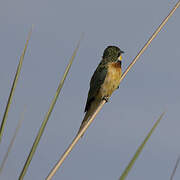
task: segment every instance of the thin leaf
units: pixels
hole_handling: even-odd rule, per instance
[[[130,162],[127,167],[126,167],[119,180],[123,180],[125,179],[132,168],[135,162],[139,156],[143,149],[145,145],[151,136],[157,126],[164,115],[165,113],[164,111],[160,116],[159,118],[154,125],[144,140],[137,150]]]
[[[176,170],[180,162],[180,156],[179,156],[176,162],[175,166],[171,175],[170,180],[173,180],[174,176],[176,172]]]
[[[27,48],[32,32],[33,26],[32,27],[28,35],[28,36],[23,52],[20,58],[18,66],[16,72],[14,79],[13,84],[11,88],[10,94],[8,100],[5,110],[1,124],[0,131],[0,142],[1,142],[4,129],[8,114],[10,106],[12,101],[12,96],[13,98],[14,93],[17,83],[20,73],[22,65],[24,58]]]
[[[3,169],[9,154],[11,150],[17,135],[21,126],[22,122],[24,119],[24,118],[25,108],[21,115],[21,117],[18,123],[13,136],[10,143],[8,147],[8,149],[3,159],[2,163],[0,167],[0,175],[2,173]]]
[[[42,123],[37,135],[30,152],[24,166],[22,171],[19,177],[20,180],[22,180],[24,177],[26,173],[33,156],[36,150],[41,137],[43,133],[49,118],[53,109],[55,105],[60,92],[63,86],[65,80],[72,64],[75,57],[79,48],[81,40],[83,36],[84,35],[82,35],[78,43],[76,48],[75,49],[71,58],[68,65],[67,66],[62,79],[60,82],[54,97],[50,106],[48,112],[47,112],[45,117],[43,123]]]

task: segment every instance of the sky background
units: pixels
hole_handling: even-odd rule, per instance
[[[93,0],[89,1],[81,0],[33,0],[29,1],[19,0],[0,0],[0,7],[0,113],[0,118],[2,118],[20,56],[24,47],[28,32],[34,23],[34,28],[24,61],[19,79],[8,117],[4,135],[0,147],[0,163],[3,158],[25,105],[27,106],[25,118],[0,179],[4,180],[17,179],[22,169],[31,147],[57,88],[59,82],[78,41],[82,32],[86,33],[63,88],[26,175],[24,180],[43,180],[55,164],[74,137],[84,116],[84,109],[89,88],[89,81],[101,58],[104,50],[109,45],[117,45],[124,51],[123,58],[123,71],[127,67],[157,27],[171,10],[177,1],[159,0],[146,1],[142,0]],[[148,48],[122,82],[119,89],[113,94],[111,99],[103,108],[80,142],[78,143],[54,177],[54,180],[117,180],[154,123],[163,111],[167,110],[166,114],[152,136],[127,178],[129,180],[169,179],[177,158],[180,153],[180,85],[179,81],[180,75],[180,40],[179,36],[180,28],[180,9],[177,10],[156,38]],[[174,180],[178,180],[180,176],[180,166],[175,176]]]

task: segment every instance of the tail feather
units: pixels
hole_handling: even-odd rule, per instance
[[[79,133],[87,123],[90,116],[90,115],[87,111],[86,113],[80,127],[78,133],[79,135]],[[81,137],[84,135],[83,133]]]
[[[90,108],[89,109],[86,113],[80,127],[78,133],[77,133],[78,135],[81,130],[82,130],[89,120],[99,105],[100,104],[99,101],[93,101],[91,104]],[[81,137],[84,135],[83,133]]]

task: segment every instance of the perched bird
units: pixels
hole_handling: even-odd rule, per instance
[[[121,67],[121,62],[122,58],[121,53],[125,53],[118,48],[119,47],[113,46],[108,46],[104,51],[102,59],[94,73],[91,79],[90,84],[90,88],[88,94],[88,96],[85,108],[85,115],[78,132],[79,133],[88,121],[102,100],[105,99],[106,103],[113,92],[115,90],[119,87],[121,75],[122,74]]]

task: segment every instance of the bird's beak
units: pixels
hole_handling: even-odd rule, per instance
[[[122,60],[122,56],[119,56],[118,59],[120,62]]]

